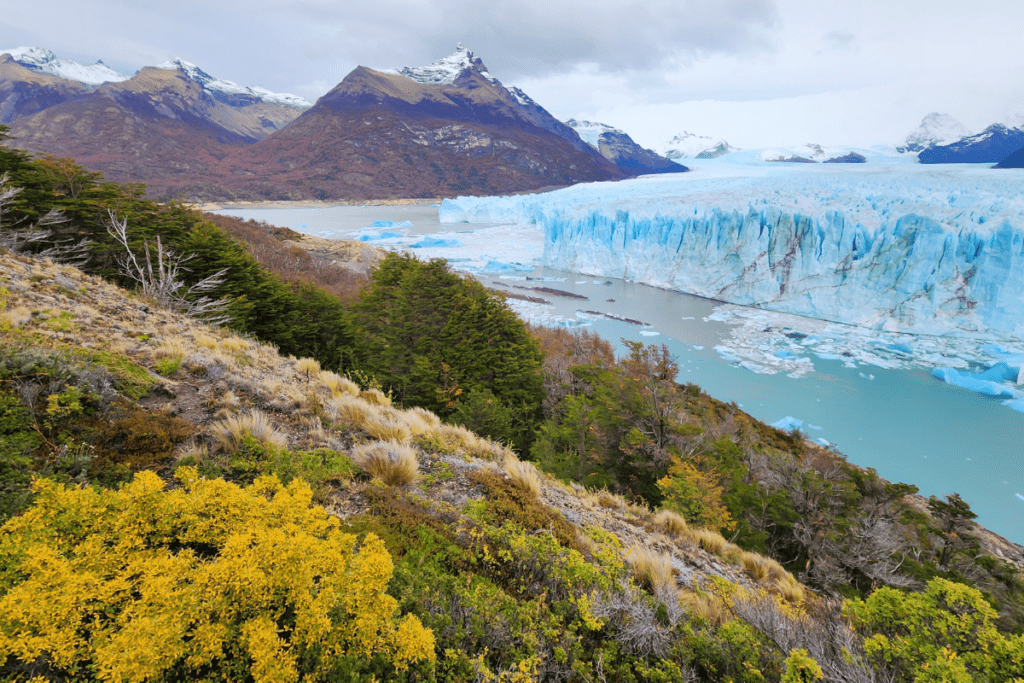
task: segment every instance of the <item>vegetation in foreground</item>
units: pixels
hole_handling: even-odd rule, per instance
[[[606,343],[587,335],[533,330],[534,342],[513,315],[444,267],[395,256],[368,283],[366,305],[329,298],[346,322],[351,345],[296,359],[278,355],[272,331],[215,329],[125,295],[95,275],[27,257],[1,254],[0,504],[9,520],[0,539],[0,674],[8,680],[403,680],[638,680],[721,681],[1013,680],[1024,677],[1024,637],[1019,635],[1020,587],[1016,567],[985,552],[958,497],[914,506],[911,487],[888,484],[793,435],[780,433],[688,386],[676,386],[674,364],[663,348],[635,345],[617,360]],[[487,352],[495,340],[509,340],[511,367],[522,374],[517,402],[502,402],[502,374],[473,373],[472,354]],[[416,329],[426,281],[483,318],[452,308]],[[450,334],[488,322],[495,326],[454,353],[429,341],[439,328]],[[433,386],[416,369],[431,367],[456,383]],[[280,292],[302,289],[249,264]],[[381,349],[382,364],[355,341],[365,336]],[[507,443],[496,443],[441,418],[466,423]]]

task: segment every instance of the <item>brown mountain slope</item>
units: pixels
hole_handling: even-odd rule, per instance
[[[93,170],[100,170],[110,180],[146,182],[152,195],[163,197],[179,195],[203,196],[206,187],[220,185],[221,163],[231,149],[253,143],[295,118],[301,110],[289,106],[252,100],[228,103],[214,97],[180,70],[145,68],[128,81],[103,85],[90,92],[84,86],[70,98],[11,122],[11,132],[17,146],[30,151],[71,158]],[[78,86],[73,82],[34,73],[15,64],[11,71],[15,77],[0,84],[21,88],[25,74]]]
[[[506,89],[471,52],[462,48],[441,62],[450,71],[437,82],[422,76],[423,67],[402,75],[358,67],[308,111],[251,98],[213,94],[184,69],[146,68],[127,81],[103,85],[11,122],[14,144],[30,151],[69,157],[113,180],[145,182],[152,196],[224,200],[299,199],[369,199],[503,193],[627,177],[632,172],[618,168],[525,95]]]
[[[26,68],[14,60],[10,54],[0,54],[0,124],[8,124],[16,119],[33,114],[89,92],[87,87],[79,83],[47,74],[34,72]]]
[[[537,124],[501,84],[487,79],[477,70],[467,70],[453,85],[422,84],[400,75],[359,67],[287,128],[232,156],[232,165],[254,174],[250,182],[231,186],[252,190],[264,197],[366,198],[443,196],[455,193],[490,194],[625,177],[623,173],[593,150],[580,148],[561,136]]]

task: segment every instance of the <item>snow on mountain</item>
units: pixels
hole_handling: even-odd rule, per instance
[[[299,96],[285,93],[275,93],[261,86],[242,86],[230,81],[215,78],[204,71],[194,64],[180,59],[176,59],[157,65],[157,68],[169,70],[181,70],[191,79],[199,84],[206,90],[231,95],[240,95],[254,97],[264,102],[285,105],[300,108],[308,108],[313,105],[307,100]]]
[[[698,135],[685,131],[675,136],[664,145],[661,152],[666,158],[674,160],[678,159],[695,158],[706,159],[715,158],[736,151],[727,141]]]
[[[899,153],[918,152],[933,146],[950,144],[971,135],[970,130],[960,122],[951,116],[933,112],[924,117],[920,125],[906,137],[904,144],[897,147]]]
[[[475,69],[485,78],[493,83],[497,83],[497,79],[491,76],[480,58],[475,55],[470,49],[459,43],[453,53],[428,65],[419,67],[405,67],[395,70],[381,70],[386,73],[397,73],[421,84],[434,85],[452,85],[466,70]]]
[[[808,143],[803,145],[781,148],[770,148],[759,150],[760,161],[771,162],[819,162],[826,163],[847,160],[850,156],[859,157],[864,156],[852,151],[848,148],[823,145],[816,143]]]
[[[624,182],[580,185],[540,195],[445,200],[440,210],[442,222],[535,223],[544,230],[544,263],[549,267],[596,276],[618,277],[724,301],[872,328],[926,334],[968,334],[993,338],[1024,340],[1024,201],[1017,176],[966,166],[954,170],[902,163],[896,173],[891,166],[747,165],[717,162],[715,172],[648,177]]]
[[[90,65],[84,65],[74,61],[59,58],[51,51],[43,48],[33,47],[19,47],[11,49],[0,49],[0,54],[6,53],[11,54],[13,59],[30,70],[49,74],[88,85],[98,85],[108,82],[119,82],[127,80],[129,77],[114,70],[99,61]]]
[[[606,133],[625,134],[621,130],[602,123],[593,122],[582,120],[570,119],[564,123],[576,131],[582,139],[596,149],[598,149],[601,135]]]

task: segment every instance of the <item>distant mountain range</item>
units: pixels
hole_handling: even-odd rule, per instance
[[[153,195],[225,200],[381,198],[506,193],[590,181],[620,179],[644,173],[686,170],[681,166],[637,146],[626,134],[610,129],[603,148],[586,143],[572,127],[561,122],[519,89],[503,87],[474,53],[460,44],[454,53],[430,65],[388,71],[359,67],[313,105],[300,97],[215,78],[192,63],[177,59],[126,77],[103,64],[81,65],[39,48],[18,48],[0,53],[0,123],[10,125],[14,144],[30,151],[70,157],[113,180],[145,182]]]
[[[980,133],[973,134],[961,123],[949,115],[932,113],[926,116],[918,127],[908,135],[904,143],[896,148],[901,153],[917,153],[920,163],[993,163],[1005,168],[1002,162],[1019,150],[1024,149],[1024,121],[992,124]]]

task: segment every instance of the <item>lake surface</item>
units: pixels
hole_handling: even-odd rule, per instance
[[[227,209],[218,213],[259,220],[326,238],[361,239],[384,248],[409,251],[423,258],[441,257],[495,289],[546,300],[546,304],[508,300],[525,319],[550,325],[585,326],[609,340],[624,339],[666,344],[680,364],[679,381],[696,383],[715,398],[736,404],[755,417],[769,423],[798,425],[810,439],[835,445],[854,464],[874,468],[886,479],[915,484],[923,495],[958,493],[972,506],[981,524],[1017,543],[1024,543],[1024,414],[1005,407],[1000,400],[946,384],[932,377],[926,366],[914,360],[909,352],[954,358],[968,366],[982,366],[988,357],[975,342],[888,334],[744,308],[610,278],[594,278],[541,267],[542,238],[539,227],[439,223],[436,206],[389,206],[385,207],[268,208]],[[540,291],[538,287],[574,294],[586,300]]]

